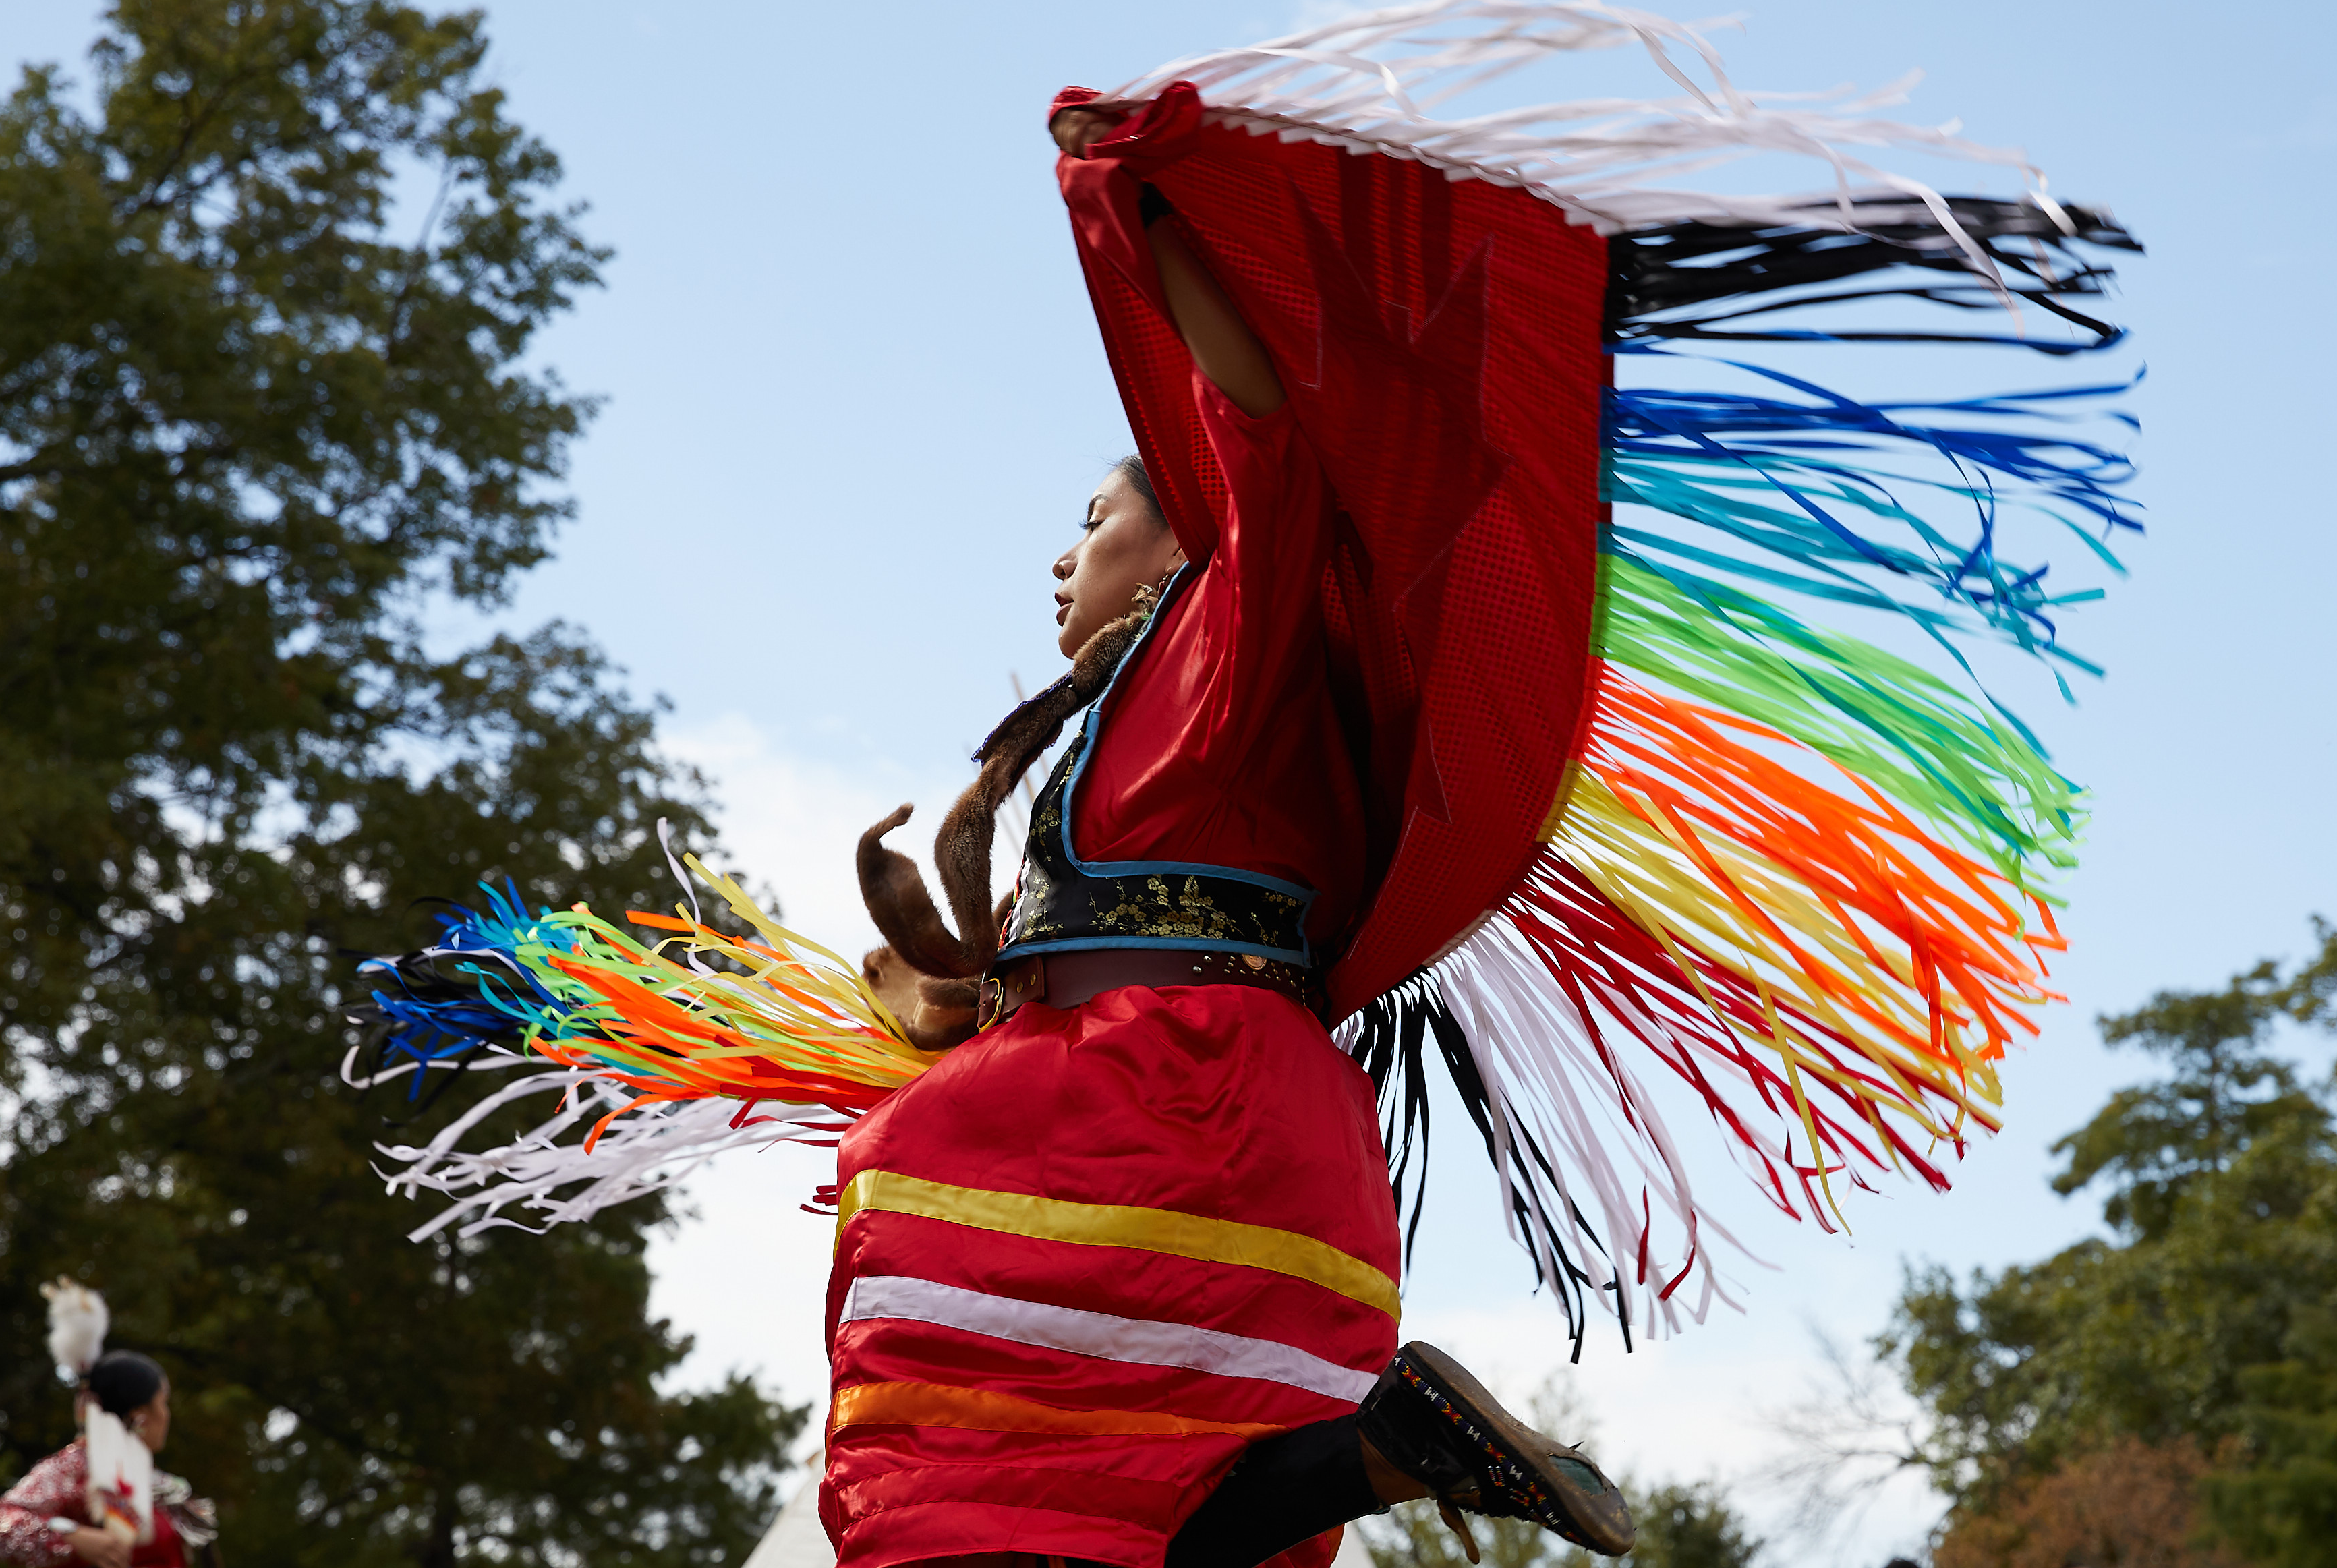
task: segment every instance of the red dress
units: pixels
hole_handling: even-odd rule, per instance
[[[843,1138],[838,1245],[827,1300],[834,1395],[821,1511],[846,1568],[1002,1552],[1042,1553],[1152,1568],[1175,1531],[1252,1440],[1352,1410],[1396,1347],[1399,1237],[1370,1083],[1309,1012],[1275,992],[1235,986],[1129,987],[1070,1009],[1026,1004],[887,1100]],[[1316,889],[1307,931],[1318,952],[1345,930],[1363,889],[1363,805],[1325,668],[1319,589],[1335,517],[1320,469],[1290,414],[1249,420],[1203,381],[1195,396],[1229,485],[1209,537],[1180,540],[1200,572],[1106,700],[1101,735],[1071,816],[1080,854],[1100,859],[1175,859],[1262,874]],[[1291,1553],[1300,1563],[1326,1560],[1335,1536]]]
[[[51,1518],[64,1517],[83,1524],[92,1524],[87,1498],[88,1470],[84,1447],[78,1440],[39,1462],[0,1498],[0,1562],[24,1568],[58,1568],[80,1561],[64,1537],[49,1528]],[[152,1540],[133,1546],[130,1559],[132,1568],[183,1568],[189,1559],[169,1505],[158,1496],[154,1511]],[[158,1492],[171,1479],[157,1473]]]

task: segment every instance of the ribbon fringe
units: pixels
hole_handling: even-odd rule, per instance
[[[1953,133],[1874,116],[1905,101],[1914,75],[1867,93],[1749,93],[1731,82],[1703,26],[1607,4],[1546,4],[1522,0],[1436,0],[1379,10],[1250,46],[1187,57],[1121,85],[1111,97],[1145,99],[1177,79],[1194,82],[1218,123],[1427,162],[1448,174],[1526,189],[1606,234],[1687,221],[1859,231],[1858,203],[1882,198],[1923,210],[1934,229],[2008,304],[2012,292],[1988,247],[1934,190],[1853,156],[1851,147],[1908,150],[2015,170],[2024,178],[2028,204],[2067,237],[2079,227],[2046,192],[2044,177],[2019,151],[1985,146]],[[1433,117],[1432,109],[1550,54],[1638,45],[1682,93],[1657,100],[1597,99],[1550,103],[1449,121]],[[1744,195],[1655,186],[1761,152],[1809,159],[1828,172],[1824,194]]]
[[[407,1237],[419,1242],[450,1228],[464,1239],[502,1227],[540,1233],[556,1224],[583,1221],[610,1206],[670,1190],[721,1152],[787,1141],[829,1146],[850,1122],[815,1105],[745,1106],[714,1098],[645,1106],[610,1125],[610,1119],[640,1104],[619,1083],[593,1069],[554,1066],[506,1050],[492,1049],[464,1064],[470,1072],[513,1070],[518,1077],[490,1093],[422,1146],[389,1143],[376,1146],[391,1169],[375,1168],[390,1194],[413,1200],[425,1191],[450,1200]],[[460,1145],[477,1129],[515,1106],[554,1093],[562,1097],[557,1113],[494,1148],[468,1152]],[[422,1076],[429,1066],[410,1061],[376,1073],[359,1072],[354,1051],[344,1063],[343,1080],[360,1091],[406,1074]],[[607,1129],[589,1142],[578,1132],[596,1122]]]
[[[630,924],[670,934],[649,946],[582,907],[528,917],[516,894],[487,888],[487,909],[448,915],[442,944],[416,954],[368,963],[360,971],[384,982],[351,1019],[373,1028],[369,1063],[359,1072],[354,1054],[344,1076],[363,1088],[410,1075],[409,1099],[420,1099],[430,1069],[469,1069],[525,1067],[522,1078],[485,1096],[424,1146],[382,1146],[392,1192],[439,1191],[458,1200],[413,1235],[416,1240],[460,1220],[463,1234],[520,1222],[503,1216],[513,1206],[557,1224],[673,1184],[721,1149],[785,1139],[831,1137],[938,1058],[910,1044],[888,1011],[841,957],[772,922],[738,885],[688,857],[676,865],[709,885],[754,935],[738,936],[707,925],[695,904],[671,916],[629,910]],[[505,1145],[472,1154],[461,1142],[506,1107],[557,1088],[565,1097],[559,1113]]]
[[[2040,904],[2001,873],[1931,836],[1899,808],[1785,734],[1745,718],[1651,692],[1610,663],[1601,674],[1583,765],[1551,827],[1549,851],[1502,911],[1417,982],[1381,999],[1342,1035],[1384,1092],[1401,1184],[1414,1137],[1427,1132],[1419,1040],[1434,1028],[1467,1106],[1500,1172],[1510,1226],[1566,1309],[1578,1342],[1594,1300],[1642,1331],[1672,1332],[1717,1302],[1734,1308],[1716,1253],[1745,1250],[1697,1197],[1658,1106],[1631,1063],[1644,1052],[1699,1096],[1748,1174],[1779,1210],[1833,1230],[1843,1223],[1837,1184],[1894,1170],[1944,1190],[1937,1151],[1961,1152],[1970,1128],[1998,1127],[1998,1063],[2008,1044],[2034,1032],[2027,1011],[2048,998],[2041,954],[2059,945]]]

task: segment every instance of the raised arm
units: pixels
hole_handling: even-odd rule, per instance
[[[1282,407],[1286,397],[1266,350],[1213,277],[1169,221],[1149,221],[1146,230],[1172,318],[1198,368],[1243,412],[1255,417],[1273,414]],[[1050,127],[1061,150],[1072,156],[1083,156],[1088,145],[1114,128],[1117,114],[1076,106],[1056,113]]]

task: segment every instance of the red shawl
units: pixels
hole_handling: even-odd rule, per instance
[[[1058,165],[1086,276],[1139,446],[1179,541],[1196,560],[1210,552],[1223,486],[1192,408],[1190,358],[1168,319],[1137,211],[1139,181],[1154,183],[1174,206],[1186,235],[1265,342],[1344,505],[1340,542],[1324,583],[1335,676],[1367,720],[1372,894],[1327,979],[1334,1016],[1348,1015],[1441,955],[1509,897],[1535,858],[1587,712],[1596,581],[1605,242],[1525,191],[1452,180],[1426,164],[1207,123],[1195,89],[1173,84],[1110,137]],[[1073,88],[1058,107],[1095,96]]]

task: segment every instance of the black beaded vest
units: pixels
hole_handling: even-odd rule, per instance
[[[1252,872],[1205,864],[1167,861],[1090,862],[1080,858],[1072,842],[1073,802],[1087,764],[1093,756],[1110,694],[1197,573],[1188,566],[1180,570],[1058,761],[1034,807],[1017,887],[993,967],[1041,953],[1108,948],[1166,948],[1242,954],[1311,969],[1314,958],[1303,926],[1315,893],[1311,887]]]

